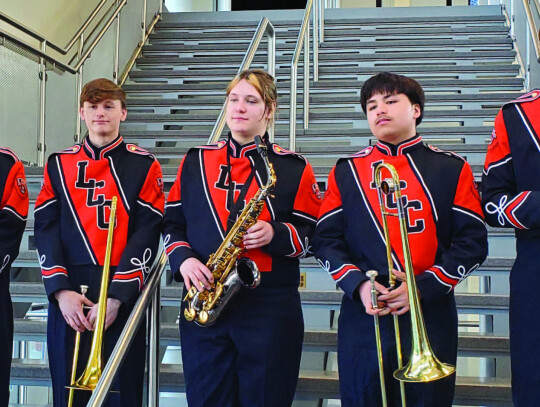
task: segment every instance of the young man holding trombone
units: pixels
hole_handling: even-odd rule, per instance
[[[366,148],[350,157],[339,160],[330,175],[313,242],[315,256],[344,292],[338,326],[338,360],[342,407],[414,406],[448,407],[452,405],[455,383],[454,365],[457,359],[457,314],[453,288],[484,261],[487,254],[487,234],[481,211],[479,196],[470,166],[460,157],[424,144],[416,129],[423,116],[424,92],[414,79],[389,73],[381,73],[367,80],[361,90],[361,104],[377,144]],[[403,347],[403,370],[396,351]],[[428,382],[400,385],[402,381]]]
[[[155,158],[135,145],[125,143],[119,133],[120,122],[125,120],[127,114],[124,91],[110,80],[96,79],[86,84],[81,93],[79,112],[88,129],[88,135],[81,143],[50,156],[45,169],[43,185],[35,205],[35,238],[46,292],[49,299],[47,341],[55,407],[70,405],[85,406],[91,391],[77,390],[73,392],[65,387],[73,384],[72,375],[73,366],[77,364],[74,376],[78,385],[85,385],[87,373],[95,368],[99,371],[103,368],[99,349],[103,348],[105,362],[115,345],[140,291],[144,286],[159,245],[160,231],[164,208],[164,197],[161,167]],[[145,337],[143,327],[134,339],[127,357],[117,376],[117,382],[108,398],[107,406],[130,407],[141,406],[145,355]],[[74,352],[76,333],[81,332],[79,352]],[[102,284],[102,279],[109,280],[108,288]],[[105,330],[102,343],[98,332]],[[87,286],[88,290],[85,294],[82,286]]]

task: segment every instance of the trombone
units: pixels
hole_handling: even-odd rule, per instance
[[[80,337],[80,333],[77,332],[74,352],[71,381],[71,385],[66,387],[70,390],[69,394],[68,407],[71,407],[73,402],[73,390],[88,390],[93,391],[97,385],[102,373],[102,358],[103,336],[105,323],[107,300],[107,295],[109,279],[110,261],[112,249],[113,236],[116,218],[117,198],[115,195],[112,199],[106,248],[98,305],[96,324],[92,340],[90,353],[86,367],[79,379],[75,381],[78,359]]]
[[[393,273],[392,247],[390,241],[389,229],[387,220],[388,216],[394,216],[398,218],[402,245],[407,286],[410,308],[412,343],[412,351],[407,365],[402,367],[400,338],[398,320],[398,316],[394,314],[394,320],[396,347],[399,368],[394,372],[394,376],[400,383],[402,405],[405,406],[405,395],[403,382],[431,382],[449,376],[455,372],[455,367],[439,361],[434,354],[429,343],[426,331],[416,286],[407,232],[407,219],[401,193],[399,176],[394,166],[386,163],[381,163],[376,167],[374,176],[379,200],[387,254],[390,290],[394,288],[396,279]],[[385,196],[393,196],[398,212],[390,212],[385,205]],[[382,179],[383,169],[391,173],[391,178]],[[380,334],[376,336],[377,347],[381,347]],[[384,387],[384,376],[380,375],[382,390]],[[382,367],[382,360],[378,365]]]

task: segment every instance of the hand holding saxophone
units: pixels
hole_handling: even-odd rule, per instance
[[[246,250],[250,250],[264,246],[270,243],[273,238],[274,234],[274,230],[271,224],[264,221],[258,220],[255,224],[248,229],[246,234],[243,238],[243,243]]]
[[[61,290],[55,293],[55,297],[58,302],[59,307],[65,320],[75,331],[82,332],[86,330],[92,330],[92,326],[83,312],[83,306],[85,305],[93,307],[95,304],[85,296],[71,290]]]
[[[201,292],[205,289],[209,290],[211,288],[210,284],[214,282],[213,275],[206,265],[201,262],[195,257],[192,257],[185,260],[181,265],[179,270],[183,278],[187,291],[193,286],[200,292]]]

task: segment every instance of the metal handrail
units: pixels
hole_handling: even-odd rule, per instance
[[[529,28],[536,56],[538,62],[540,62],[540,31],[535,22],[532,11],[531,7],[528,0],[523,0],[523,4],[527,18]],[[534,0],[537,11],[540,11],[540,5],[538,0]]]
[[[275,78],[275,32],[274,27],[267,17],[263,17],[260,21],[258,26],[238,71],[236,75],[249,68],[251,63],[264,35],[266,34],[268,39],[268,72]],[[209,138],[208,141],[208,145],[218,141],[224,128],[226,119],[225,112],[227,104],[227,100],[226,99]],[[274,125],[272,124],[269,133],[270,137],[270,141],[273,141],[274,135]]]
[[[150,336],[148,353],[149,359],[153,362],[149,365],[148,372],[148,407],[156,407],[156,394],[158,394],[159,363],[157,361],[157,356],[159,349],[158,343],[159,327],[159,311],[160,287],[161,277],[167,263],[167,256],[164,250],[161,250],[155,261],[149,278],[145,286],[139,296],[110,357],[104,369],[101,377],[86,407],[97,407],[102,405],[107,396],[116,374],[124,359],[144,317],[147,308],[151,311],[149,316],[150,322]]]
[[[160,10],[154,17],[154,18],[146,31],[144,38],[142,38],[137,48],[133,53],[130,59],[126,65],[123,73],[120,78],[119,85],[122,86],[128,78],[129,73],[134,65],[136,60],[139,56],[142,51],[144,45],[149,36],[152,32],[155,26],[162,18],[162,7],[163,3],[161,1],[160,6]]]
[[[295,151],[296,137],[296,109],[298,64],[303,44],[304,46],[304,87],[303,91],[304,109],[304,129],[308,129],[309,121],[309,71],[310,67],[309,56],[309,44],[310,40],[309,31],[309,21],[314,0],[309,0],[306,7],[302,23],[291,64],[290,97],[290,109],[289,116],[290,120],[289,127],[289,150]],[[315,4],[313,15],[313,78],[316,83],[318,80],[318,48],[319,44],[318,33],[318,24],[319,20],[318,15],[324,16],[323,12],[318,12],[323,9],[323,4],[322,0],[318,0]]]
[[[66,46],[62,47],[54,43],[35,31],[10,17],[0,12],[0,19],[19,30],[41,42],[45,42],[47,46],[64,55],[68,53],[69,51],[77,41],[81,34],[90,24],[108,0],[102,0],[96,7],[87,19],[71,39]]]

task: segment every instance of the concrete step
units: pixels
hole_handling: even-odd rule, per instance
[[[464,403],[482,402],[484,406],[491,402],[511,402],[510,384],[508,379],[497,379],[487,378],[483,379],[468,377],[457,377],[455,402]],[[339,382],[337,372],[301,370],[296,393],[296,398],[307,399],[334,399],[339,398]],[[50,385],[50,376],[47,361],[13,359],[11,374],[11,385],[18,385],[24,384],[45,386]],[[181,392],[185,391],[185,381],[181,365],[163,364],[160,370],[160,391]]]
[[[446,62],[452,60],[476,60],[491,61],[504,60],[511,63],[515,57],[515,50],[504,51],[506,50],[489,51],[480,50],[478,51],[472,50],[470,51],[453,51],[443,52],[439,51],[427,52],[417,51],[419,52],[366,52],[362,53],[353,51],[345,52],[322,53],[318,56],[321,63],[328,62],[341,62],[353,60],[357,62],[378,61],[409,61],[438,60]],[[240,52],[233,55],[229,55],[225,58],[214,53],[209,52],[205,54],[201,53],[191,56],[144,56],[137,59],[137,65],[158,64],[164,64],[187,65],[193,66],[198,65],[213,65],[217,66],[226,65],[234,65],[239,66],[243,59],[243,53]],[[281,53],[276,53],[276,64],[290,64],[292,52],[286,52]],[[267,58],[265,52],[261,50],[253,59],[253,63],[266,63]]]
[[[459,336],[458,352],[459,356],[478,357],[507,356],[509,352],[509,338],[504,336],[492,334],[462,333]],[[14,341],[27,341],[46,342],[47,320],[14,319]],[[304,338],[303,347],[304,351],[337,351],[337,331],[333,330],[313,330],[307,329],[304,333]],[[161,323],[160,336],[160,344],[163,346],[174,345],[178,346],[180,339],[180,335],[178,323]]]
[[[422,78],[417,81],[427,90],[435,88],[440,91],[441,88],[456,89],[472,88],[477,94],[478,88],[496,88],[500,90],[506,90],[514,92],[520,91],[523,85],[523,78],[492,78],[470,79],[439,79],[435,80]],[[224,97],[224,91],[229,81],[222,81],[193,83],[193,82],[179,84],[173,83],[168,84],[160,83],[137,83],[124,85],[124,90],[129,94],[137,92],[152,93],[184,92],[194,94],[198,91],[212,92],[211,94]],[[309,91],[315,93],[326,88],[333,91],[340,90],[358,90],[363,86],[364,80],[349,80],[322,80],[318,82],[311,82]],[[278,92],[283,95],[290,93],[290,83],[287,81],[278,82]],[[302,93],[303,85],[300,80],[298,83],[298,92]]]
[[[465,39],[458,39],[460,40],[440,38],[429,39],[413,38],[406,40],[388,40],[382,39],[378,41],[362,41],[358,39],[347,41],[343,41],[339,39],[330,39],[321,44],[319,52],[322,54],[345,48],[349,50],[358,49],[369,49],[385,47],[386,50],[411,48],[420,49],[426,48],[455,50],[463,47],[468,48],[480,49],[482,48],[497,49],[502,48],[507,49],[511,49],[513,44],[511,38],[507,37],[502,38],[482,37],[477,38]],[[143,46],[143,55],[157,54],[161,55],[165,54],[207,51],[215,51],[219,53],[228,52],[232,53],[243,52],[247,50],[248,43],[236,43],[232,42],[224,43],[214,43],[192,44],[193,41],[188,41],[188,44],[175,42],[171,43],[154,42],[150,45]],[[290,50],[294,50],[296,45],[296,40],[292,41],[280,41],[276,43],[276,51]]]
[[[186,122],[207,123],[215,123],[219,112],[211,113],[190,113],[184,109],[171,110],[171,114],[141,113],[131,113],[128,118],[128,123],[137,122],[151,123],[156,122],[175,122],[179,123]],[[482,110],[466,109],[440,110],[425,110],[423,120],[428,121],[431,119],[436,119],[448,121],[470,117],[484,118],[487,120],[493,120],[497,114],[499,109],[495,108],[487,108]],[[337,121],[342,120],[366,120],[366,116],[358,106],[356,109],[350,109],[346,111],[318,112],[317,110],[310,111],[310,121],[327,120]],[[297,119],[303,119],[303,111],[297,111]],[[288,117],[281,119],[288,120]]]

